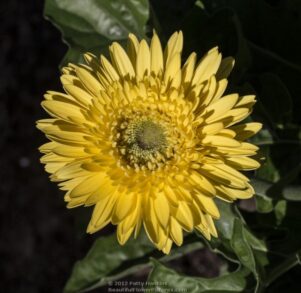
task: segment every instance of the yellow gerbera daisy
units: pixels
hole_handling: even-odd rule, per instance
[[[250,95],[241,97],[237,94],[222,96],[227,86],[227,77],[235,63],[232,57],[223,59],[217,48],[213,48],[197,63],[196,53],[192,53],[182,67],[181,56],[183,44],[183,32],[176,32],[171,36],[163,53],[158,36],[154,33],[149,46],[146,40],[139,41],[134,35],[129,34],[127,52],[115,41],[110,47],[110,60],[103,56],[98,58],[89,53],[84,55],[87,64],[70,64],[62,70],[61,82],[66,93],[48,91],[41,106],[54,118],[38,121],[38,127],[51,141],[41,146],[40,151],[45,154],[40,161],[46,165],[46,171],[52,174],[51,180],[59,183],[59,187],[66,192],[65,198],[69,208],[95,205],[87,231],[92,234],[110,223],[117,225],[117,234],[120,244],[124,244],[133,232],[137,235],[142,224],[149,238],[159,250],[169,253],[173,242],[181,246],[183,239],[183,231],[199,230],[207,238],[217,235],[213,220],[221,217],[214,201],[215,196],[229,202],[250,197],[255,193],[248,180],[239,170],[251,170],[259,167],[259,163],[249,157],[256,153],[257,147],[244,141],[261,129],[261,123],[247,123],[233,126],[250,115],[256,96]]]

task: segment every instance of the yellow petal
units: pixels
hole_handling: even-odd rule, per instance
[[[170,61],[166,66],[164,77],[164,81],[166,84],[179,72],[181,65],[181,58],[180,53],[177,53],[173,55],[173,56],[170,60]]]
[[[260,167],[260,163],[253,159],[246,157],[230,157],[232,158],[227,158],[226,162],[230,165],[239,170],[252,170],[256,169]]]
[[[218,47],[214,47],[216,48],[211,49],[201,60],[195,71],[194,78],[193,76],[192,84],[196,84],[201,83],[207,80],[213,75],[215,75],[218,69],[221,62],[221,55],[218,51]]]
[[[97,174],[96,174],[85,179],[71,191],[70,196],[73,197],[79,197],[85,195],[90,195],[96,190],[101,187],[103,179],[104,181],[105,179],[105,174],[101,173]]]
[[[215,218],[219,218],[220,216],[220,214],[218,209],[215,203],[212,198],[209,197],[201,194],[197,194],[195,197],[195,198],[198,203],[200,208],[205,212],[210,214],[211,216]]]
[[[244,106],[245,107],[247,105],[253,105],[256,101],[256,96],[254,95],[249,95],[241,97],[240,98],[240,99],[238,103],[237,102],[236,107],[240,107]]]
[[[108,178],[103,178],[99,187],[93,192],[91,194],[87,199],[85,202],[85,206],[90,206],[95,204],[101,200],[106,197],[111,196],[116,192],[117,188],[117,187],[112,185],[111,182],[112,181]]]
[[[215,146],[232,147],[239,147],[241,143],[234,139],[218,135],[206,135],[202,141],[203,144],[207,144],[211,146]]]
[[[65,145],[57,144],[57,146],[53,148],[53,152],[56,154],[63,156],[75,158],[76,157],[86,157],[89,155],[85,152],[85,148],[80,146],[70,146]]]
[[[171,239],[167,239],[165,246],[162,248],[162,252],[166,254],[169,254],[172,246],[172,241]]]
[[[243,124],[233,126],[230,128],[236,132],[236,134],[235,138],[242,141],[247,139],[255,134],[262,128],[262,124],[260,123],[253,122],[249,123]]]
[[[199,231],[204,235],[206,239],[210,240],[211,238],[210,229],[209,231],[208,223],[204,214],[202,213],[204,212],[200,212],[200,216],[202,220],[201,221],[198,225],[195,226],[195,229]]]
[[[168,239],[167,231],[159,226],[158,243],[157,241],[156,245],[159,250],[163,250],[167,243],[169,238]]]
[[[175,217],[176,219],[186,231],[192,231],[193,227],[193,217],[191,213],[190,209],[186,202],[182,201],[180,201],[176,213]]]
[[[98,96],[99,92],[104,89],[101,85],[99,81],[86,69],[84,68],[78,67],[76,70],[77,75],[85,87],[92,95],[97,96]]]
[[[225,127],[228,127],[239,122],[243,120],[250,115],[251,109],[247,108],[236,108],[229,110],[229,111],[222,115],[217,119],[215,120],[219,121],[223,121]]]
[[[220,164],[218,168],[217,165],[215,165],[203,164],[201,167],[201,171],[204,175],[213,179],[222,184],[228,185],[232,187],[243,188],[245,188],[248,181],[248,178],[247,178],[237,171],[230,167],[225,165],[226,164]]]
[[[68,162],[72,161],[72,159],[57,155],[53,153],[49,153],[45,155],[40,159],[41,163],[50,163],[57,162],[55,163],[61,162],[70,163]]]
[[[168,41],[167,45],[165,49],[164,54],[165,65],[167,66],[173,58],[175,54],[181,55],[182,50],[183,46],[183,35],[181,31],[180,32],[176,32],[172,35]]]
[[[119,73],[123,78],[128,77],[132,78],[135,76],[135,72],[131,62],[128,56],[124,50],[118,43],[114,42],[110,47],[110,52],[112,61],[115,67]]]
[[[123,222],[119,224],[118,223],[117,232],[117,238],[120,245],[124,245],[129,238],[133,232],[134,231],[134,227],[133,227],[125,232],[123,234],[122,230],[124,230],[123,226]]]
[[[113,211],[114,205],[116,201],[116,196],[112,196],[105,198],[100,201],[95,205],[90,222],[87,229],[87,233],[93,233],[101,229],[109,223]]]
[[[227,79],[217,80],[216,90],[214,94],[214,99],[213,97],[212,102],[214,102],[220,99],[224,93],[226,89],[228,84],[228,80]]]
[[[229,129],[223,129],[219,131],[217,135],[220,136],[228,137],[229,138],[233,139],[236,135],[236,134],[233,130]]]
[[[204,216],[205,216],[207,222],[207,226],[211,235],[215,237],[218,237],[217,231],[214,224],[212,217],[209,215],[205,214]]]
[[[39,151],[42,153],[48,153],[53,150],[56,146],[57,146],[59,145],[55,142],[49,142],[47,143],[46,143],[39,147]]]
[[[128,55],[134,67],[136,64],[136,59],[139,46],[139,42],[137,38],[134,34],[130,33],[128,39],[127,45],[127,49]]]
[[[224,96],[224,97],[217,101],[209,105],[206,110],[206,114],[208,118],[206,120],[207,123],[211,123],[216,121],[220,119],[221,116],[226,114],[227,112],[233,108],[236,103],[238,99],[238,95],[236,94],[232,94],[230,95]]]
[[[156,196],[155,200],[154,198],[154,206],[155,212],[159,222],[162,226],[162,228],[166,229],[167,225],[168,227],[170,216],[170,209],[168,201],[163,193],[159,193]]]
[[[87,105],[84,105],[82,104],[73,97],[67,94],[65,94],[53,91],[47,91],[47,92],[44,96],[45,100],[50,100],[63,102],[70,103],[73,105],[80,107],[87,108]]]
[[[183,83],[189,83],[190,85],[193,76],[196,62],[197,56],[197,55],[194,51],[188,58],[184,65],[182,71],[184,72],[182,73],[183,79]]]
[[[179,69],[177,73],[174,76],[171,83],[170,87],[173,88],[179,89],[181,85],[181,83],[182,73],[180,69]]]
[[[80,124],[85,122],[86,118],[83,113],[81,109],[81,108],[75,106],[69,103],[54,101],[50,100],[46,100],[41,103],[42,107],[53,117],[60,118],[68,122],[74,122]]]
[[[46,126],[40,121],[37,126],[37,128],[41,130],[46,134],[48,138],[62,144],[72,145],[73,146],[77,146],[75,145],[81,146],[91,144],[88,140],[89,135],[86,134],[80,131],[82,130],[72,125],[68,127],[68,126],[63,127],[59,125],[48,125]]]
[[[69,209],[74,208],[80,206],[84,204],[87,198],[87,195],[79,197],[75,198],[72,198],[69,202],[68,200],[67,208]]]
[[[177,221],[175,218],[171,217],[170,226],[170,234],[174,242],[179,246],[181,246],[183,242],[183,234],[181,226]]]
[[[87,177],[92,174],[81,168],[82,161],[75,161],[63,167],[54,174],[61,180],[65,180],[74,178],[79,177],[83,177],[83,176]],[[84,178],[80,180],[83,181],[84,179]]]
[[[208,80],[206,84],[202,89],[200,95],[202,98],[202,102],[201,104],[202,108],[197,112],[201,112],[200,113],[199,115],[203,114],[203,112],[207,113],[207,107],[212,101],[214,97],[215,93],[217,89],[217,82],[215,77],[213,74]]]
[[[157,75],[161,74],[163,71],[163,54],[161,44],[159,39],[156,33],[154,33],[153,37],[152,37],[150,49],[151,55],[151,72],[154,72],[156,76]]]
[[[136,207],[133,210],[121,223],[122,228],[121,231],[124,234],[126,234],[128,230],[133,229],[138,222],[140,214],[141,206],[141,198],[139,197],[137,197]]]
[[[89,93],[81,88],[72,84],[64,84],[64,88],[66,92],[82,105],[87,107],[87,106],[91,105],[91,102],[93,98]]]
[[[241,189],[237,188],[232,188],[228,186],[222,185],[215,186],[218,192],[218,193],[221,198],[225,197],[226,199],[229,198],[234,199],[232,200],[239,199],[247,199],[253,196],[254,194],[254,190],[250,184],[248,183],[247,183],[245,188]]]
[[[178,201],[179,201],[177,196],[173,189],[168,185],[166,184],[164,187],[164,191],[167,198],[171,205],[176,206],[178,206]]]
[[[145,40],[142,40],[139,46],[137,58],[136,63],[136,71],[137,79],[138,81],[143,79],[144,76],[149,74],[150,72],[150,51],[148,45]]]
[[[107,75],[109,80],[113,81],[117,81],[119,80],[119,76],[118,74],[111,63],[102,55],[101,54],[100,61],[102,66],[105,72],[105,75]]]
[[[112,218],[112,223],[117,224],[121,222],[130,212],[136,205],[137,201],[137,194],[133,193],[124,193],[120,194],[116,203]]]
[[[211,135],[218,133],[221,129],[225,128],[224,127],[223,123],[219,122],[214,123],[203,126],[201,129],[200,127],[200,130],[202,134]]]
[[[149,200],[145,200],[145,203],[143,208],[144,216],[144,220],[143,224],[144,224],[145,231],[149,238],[154,244],[158,243],[159,239],[159,226],[158,221],[155,214],[154,209],[154,205],[153,200],[147,199]]]
[[[238,156],[250,156],[255,155],[257,150],[258,150],[258,147],[252,144],[248,143],[242,142],[239,148],[220,147],[215,150],[215,152],[222,154],[222,155],[227,157]]]
[[[201,191],[205,194],[211,196],[215,196],[215,189],[214,187],[207,178],[200,174],[196,172],[192,171],[190,175],[189,179],[193,181],[193,183],[197,185],[197,186],[193,187],[195,188],[200,191]]]

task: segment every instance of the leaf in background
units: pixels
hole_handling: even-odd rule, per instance
[[[171,251],[169,255],[165,255],[156,250],[145,234],[141,232],[138,239],[130,239],[126,244],[122,246],[118,243],[115,235],[106,236],[98,238],[84,259],[76,263],[73,269],[71,276],[66,284],[64,292],[69,293],[84,290],[88,291],[105,285],[109,282],[123,277],[136,272],[144,268],[146,268],[150,266],[149,255],[155,256],[165,262],[182,256],[197,249],[201,249],[204,245],[197,238],[192,235],[187,236],[185,239],[185,243],[180,247],[174,247]]]
[[[275,206],[275,215],[277,220],[277,224],[280,225],[286,214],[287,208],[287,202],[284,200],[280,200],[280,202],[279,200]]]
[[[264,241],[260,240],[252,233],[248,229],[237,209],[233,208],[232,205],[221,201],[217,201],[217,204],[221,213],[221,218],[215,222],[219,237],[218,240],[213,247],[215,252],[220,252],[231,261],[239,260],[237,261],[252,272],[257,280],[257,287],[261,282],[265,273],[264,267],[268,262],[266,254],[267,254],[267,248]]]
[[[134,261],[140,258],[154,250],[154,248],[146,236],[145,237],[142,233],[138,240],[130,239],[125,246],[120,246],[116,239],[116,235],[104,237],[97,239],[87,255],[83,260],[77,262],[74,267],[72,274],[65,287],[64,292],[77,292],[90,286],[97,282],[105,284],[107,277],[113,274],[113,272],[119,268],[125,261],[132,261],[132,265],[134,265]]]
[[[273,204],[273,200],[269,197],[264,194],[258,193],[256,193],[256,198],[255,196],[256,202],[256,207],[258,212],[261,213],[270,213],[273,209],[274,208]]]
[[[280,197],[282,194],[285,199],[286,193],[283,192],[285,188],[287,188],[289,184],[290,184],[299,176],[301,169],[301,163],[291,170],[284,176],[271,186],[267,192],[267,194],[272,195],[274,195]],[[300,191],[300,188],[291,186],[290,185],[289,190],[294,190],[295,188],[295,194],[298,195],[298,192],[296,191]],[[299,194],[300,195],[296,197],[300,199],[301,201],[301,195]],[[292,194],[291,192],[289,193]]]
[[[260,251],[262,252],[266,252],[268,251],[265,243],[263,242],[265,241],[260,240],[253,235],[249,230],[245,229],[243,230],[244,236],[246,240],[254,250]]]
[[[297,186],[291,186],[287,187],[283,193],[283,197],[287,200],[292,201],[301,201],[301,186],[299,185]]]
[[[247,273],[244,269],[218,277],[209,279],[205,278],[200,278],[185,276],[183,276],[172,270],[164,266],[157,261],[153,260],[153,269],[149,276],[148,281],[149,286],[147,292],[181,292],[197,293],[214,292],[241,292],[245,289],[246,283],[245,277]]]
[[[48,18],[61,30],[63,37],[69,48],[68,52],[63,61],[63,65],[70,61],[75,62],[82,62],[81,55],[88,51],[99,55],[112,41],[117,40],[121,41],[125,40],[130,32],[134,33],[139,37],[145,37],[145,26],[149,16],[149,8],[147,0],[116,0],[112,1],[102,0],[46,0],[44,14]]]
[[[250,245],[245,236],[244,229],[243,225],[240,219],[236,218],[234,220],[234,224],[232,237],[230,241],[231,245],[237,256],[242,264],[255,274],[257,274],[256,270],[256,266],[254,256]]]
[[[255,191],[255,195],[257,211],[261,213],[268,213],[272,211],[273,209],[273,202],[272,198],[267,195],[267,191],[271,188],[271,184],[265,181],[253,178],[251,181],[251,185],[252,185]]]
[[[237,233],[238,227],[235,231],[235,226],[241,225],[244,234],[247,240],[253,249],[263,251],[267,251],[265,244],[249,231],[247,230],[243,220],[237,209],[232,207],[232,205],[217,199],[216,203],[220,211],[221,215],[220,219],[215,221],[215,224],[218,232],[219,238],[222,243],[224,240],[233,241],[234,237],[239,237],[240,233]],[[239,224],[234,222],[239,222]],[[253,185],[253,180],[252,183]]]
[[[293,179],[300,171],[300,166],[297,167],[288,174],[287,173],[287,177],[283,177],[277,182],[273,184],[262,180],[253,178],[251,181],[252,186],[254,187],[256,196],[257,210],[262,213],[267,213],[273,210],[273,200],[281,198],[292,201],[301,201],[301,185],[289,185]]]
[[[279,180],[280,178],[280,174],[273,161],[271,154],[270,146],[268,145],[262,145],[260,149],[261,154],[262,154],[265,159],[261,164],[261,167],[257,170],[256,171],[256,177],[270,182],[275,182]]]

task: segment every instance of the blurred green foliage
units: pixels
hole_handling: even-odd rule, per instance
[[[208,242],[199,234],[187,236],[183,247],[172,250],[170,256],[165,257],[153,249],[143,235],[136,241],[130,241],[123,247],[117,245],[116,239],[111,236],[98,239],[86,257],[75,265],[73,272],[65,288],[65,292],[75,292],[104,285],[111,281],[137,271],[143,267],[153,266],[148,281],[164,284],[159,288],[148,287],[154,291],[168,292],[172,289],[180,288],[192,292],[300,292],[301,288],[297,281],[290,287],[291,277],[287,272],[300,264],[301,240],[301,188],[300,184],[301,154],[301,40],[301,0],[189,0],[185,1],[135,0],[45,0],[45,16],[53,22],[62,32],[64,41],[70,46],[62,64],[81,61],[81,54],[88,51],[98,54],[107,54],[107,47],[113,40],[124,41],[130,31],[141,38],[150,36],[153,27],[158,32],[164,43],[175,30],[183,30],[185,39],[184,58],[192,51],[196,51],[199,57],[212,47],[219,46],[224,56],[235,56],[236,66],[230,77],[230,85],[229,92],[237,91],[241,94],[255,93],[258,100],[252,118],[263,123],[265,128],[251,141],[261,147],[261,156],[265,157],[262,168],[252,175],[252,183],[256,192],[256,212],[245,211],[218,201],[222,219],[216,222],[219,238]],[[206,279],[184,276],[164,266],[163,262],[202,247],[205,245],[228,260],[229,273],[213,279]],[[296,273],[300,275],[300,267]]]

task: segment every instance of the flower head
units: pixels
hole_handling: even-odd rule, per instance
[[[116,224],[119,243],[124,244],[132,234],[136,236],[142,226],[156,247],[166,253],[170,251],[173,242],[181,246],[183,239],[183,231],[199,230],[207,238],[217,235],[213,220],[221,216],[213,198],[218,197],[228,202],[251,197],[254,192],[247,177],[238,171],[256,169],[260,164],[250,157],[256,153],[257,147],[244,141],[261,129],[260,123],[247,123],[235,125],[249,116],[256,97],[252,95],[241,97],[237,94],[223,95],[227,85],[227,78],[235,62],[231,57],[223,59],[217,48],[211,50],[197,63],[197,55],[193,52],[182,67],[181,56],[183,44],[182,32],[176,32],[171,36],[163,53],[158,36],[154,33],[149,46],[145,40],[139,41],[133,34],[129,35],[127,52],[115,41],[110,47],[110,60],[103,56],[98,58],[89,53],[84,55],[87,64],[70,64],[62,70],[61,80],[66,93],[48,91],[42,105],[52,118],[38,121],[38,128],[42,130],[50,141],[39,148],[44,155],[41,160],[46,166],[46,171],[52,174],[51,180],[57,182],[60,188],[66,192],[65,198],[69,208],[94,205],[94,210],[87,231],[92,234],[110,223]]]

